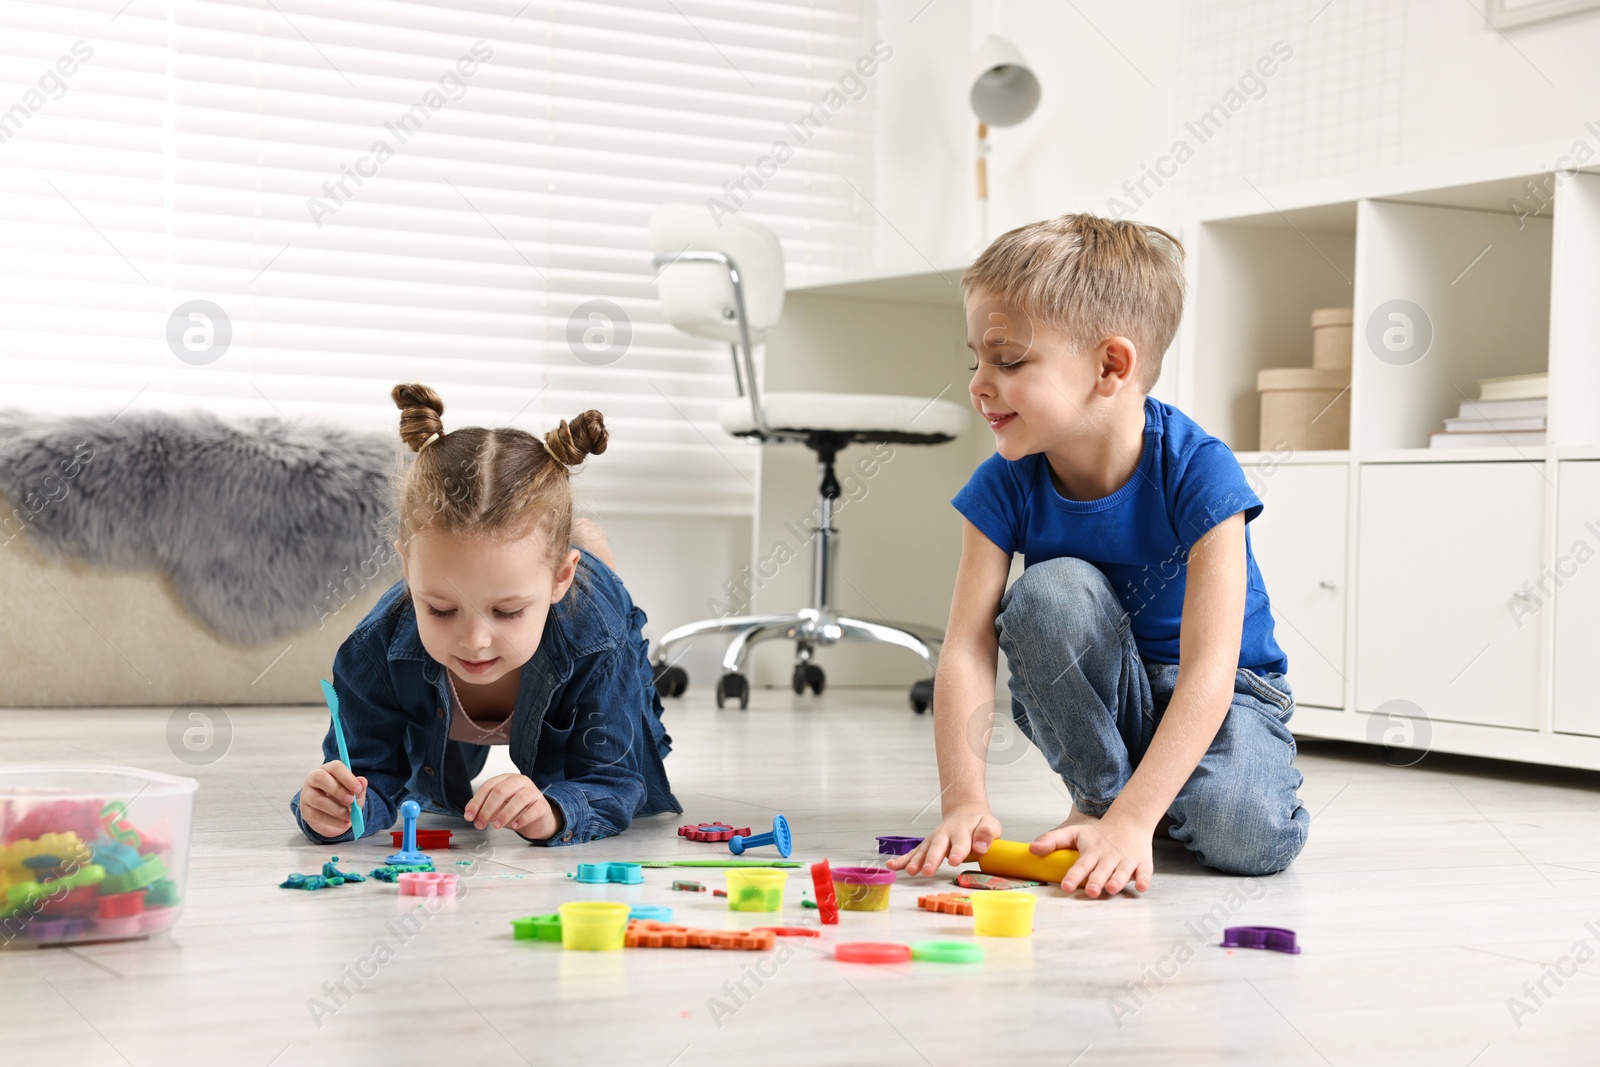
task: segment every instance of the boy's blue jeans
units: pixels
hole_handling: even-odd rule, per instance
[[[1009,659],[1015,722],[1066,784],[1075,807],[1086,815],[1103,816],[1144,756],[1171,698],[1179,667],[1141,659],[1131,631],[1131,621],[1102,571],[1082,559],[1066,557],[1030,565],[1003,597],[997,624],[1000,645]],[[1292,764],[1297,745],[1286,724],[1294,709],[1292,691],[1284,675],[1237,670],[1230,709],[1207,752],[1169,807],[1170,835],[1196,854],[1201,863],[1231,874],[1260,875],[1284,870],[1304,846],[1311,818],[1295,794],[1304,777]]]

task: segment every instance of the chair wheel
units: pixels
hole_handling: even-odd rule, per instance
[[[686,671],[680,667],[655,664],[653,681],[660,697],[675,698],[683,695],[688,685],[688,677]]]
[[[741,710],[748,709],[750,690],[748,679],[740,673],[726,673],[720,677],[717,683],[715,695],[716,704],[719,709],[723,707],[725,700],[738,699]]]
[[[808,686],[815,695],[821,695],[824,690],[826,683],[825,675],[821,667],[813,663],[808,662],[795,664],[792,679],[792,689],[798,695],[803,695]]]
[[[923,679],[914,683],[910,691],[910,701],[912,709],[916,714],[924,714],[933,704],[933,679]]]

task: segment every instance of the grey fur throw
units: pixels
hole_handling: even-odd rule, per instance
[[[0,549],[22,534],[47,556],[107,567],[157,570],[167,577],[178,600],[216,637],[235,644],[253,645],[307,630],[375,582],[391,584],[399,572],[387,529],[399,443],[386,435],[293,425],[277,418],[226,422],[207,414],[127,413],[117,417],[48,417],[0,411]]]

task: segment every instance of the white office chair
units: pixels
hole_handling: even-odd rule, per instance
[[[716,689],[717,706],[736,698],[741,709],[748,707],[749,683],[741,668],[751,645],[778,637],[796,641],[793,691],[820,694],[826,685],[823,670],[811,660],[816,648],[844,640],[877,642],[898,646],[921,656],[930,674],[911,688],[911,704],[919,715],[931,706],[933,679],[943,632],[934,628],[838,615],[833,609],[833,547],[839,533],[832,525],[833,502],[842,494],[833,468],[837,453],[854,443],[937,444],[953,440],[967,424],[967,409],[951,402],[918,397],[819,393],[762,393],[755,373],[753,348],[780,319],[784,301],[784,264],[781,246],[771,230],[737,217],[715,223],[702,205],[665,205],[652,214],[649,233],[661,304],[667,321],[686,333],[729,343],[738,398],[722,405],[718,418],[727,433],[761,442],[800,441],[818,455],[818,524],[814,529],[812,604],[792,614],[726,617],[693,622],[670,631],[658,643],[655,668],[657,690],[665,697],[681,696],[688,684],[686,671],[668,664],[671,647],[694,636],[732,632]]]

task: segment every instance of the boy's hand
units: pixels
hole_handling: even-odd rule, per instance
[[[354,775],[348,767],[338,760],[332,760],[311,771],[304,781],[300,799],[300,814],[308,826],[322,837],[337,837],[351,828],[350,807],[359,797],[364,811],[367,782],[366,777]]]
[[[969,854],[986,852],[1001,830],[1001,825],[985,805],[972,805],[954,809],[945,814],[936,830],[909,854],[890,858],[884,866],[894,870],[904,869],[910,875],[932,875],[937,873],[941,863],[947,861],[953,868],[965,863]]]
[[[1131,882],[1140,893],[1148,889],[1153,868],[1152,828],[1138,825],[1112,810],[1099,819],[1075,814],[1068,822],[1039,836],[1029,846],[1034,855],[1045,855],[1058,849],[1076,849],[1080,856],[1060,883],[1065,892],[1075,892],[1081,884],[1090,898],[1098,898],[1103,888],[1105,896],[1114,896]]]
[[[495,776],[485,781],[464,809],[464,816],[480,830],[488,827],[513,829],[526,838],[537,840],[547,839],[559,829],[559,821],[555,811],[534,783],[524,775],[508,773]]]

